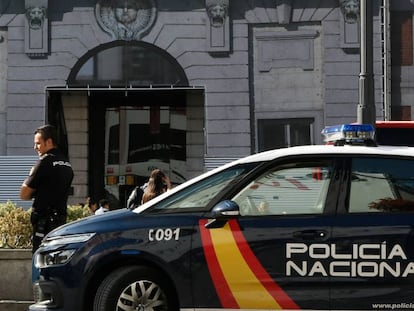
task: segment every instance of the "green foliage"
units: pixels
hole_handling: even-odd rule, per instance
[[[31,236],[32,228],[30,222],[30,212],[26,211],[22,208],[17,208],[12,202],[8,202],[4,204],[0,204],[0,248],[31,248]]]
[[[83,207],[78,205],[76,206],[68,206],[67,213],[67,221],[68,223],[80,219],[87,217],[91,215],[88,207],[86,206]]]
[[[3,204],[0,204],[0,217],[4,216],[4,215],[9,213],[13,210],[16,209],[16,205],[13,203],[9,201]]]
[[[5,203],[0,203],[0,248],[10,248],[14,249],[17,248],[22,249],[27,248],[31,248],[31,244],[32,226],[30,222],[30,216],[31,210],[25,210],[22,208],[9,201]],[[67,213],[67,222],[71,222],[88,216],[90,215],[88,207],[74,206],[68,206]]]

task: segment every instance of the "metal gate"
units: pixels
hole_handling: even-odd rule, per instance
[[[20,199],[20,188],[23,182],[28,175],[31,169],[38,159],[38,156],[0,156],[0,203],[5,203],[8,201],[15,203],[18,207],[22,207],[26,209],[30,208],[33,203],[30,201],[24,201]]]

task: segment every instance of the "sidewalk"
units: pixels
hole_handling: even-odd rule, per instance
[[[27,311],[29,306],[30,305],[34,303],[33,301],[23,301],[5,300],[0,300],[0,311]]]

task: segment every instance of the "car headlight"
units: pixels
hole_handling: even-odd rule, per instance
[[[49,251],[39,251],[35,253],[34,264],[36,268],[41,268],[53,266],[58,265],[62,265],[68,262],[76,251],[77,248],[73,249],[56,249]],[[74,244],[83,243],[87,241],[93,237],[96,233],[88,233],[84,234],[79,234],[62,236],[52,237],[46,238],[42,243],[41,247],[52,246],[56,246]]]
[[[34,263],[36,268],[42,268],[56,265],[60,265],[64,264],[69,261],[72,256],[75,252],[77,250],[73,249],[68,249],[70,250],[59,250],[42,254],[43,253],[39,253],[35,255],[35,258]]]

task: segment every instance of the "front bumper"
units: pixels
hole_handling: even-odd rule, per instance
[[[29,306],[29,311],[50,310],[54,310],[56,311],[63,310],[63,298],[61,293],[56,283],[52,281],[38,281],[33,284],[33,291],[35,304]]]

